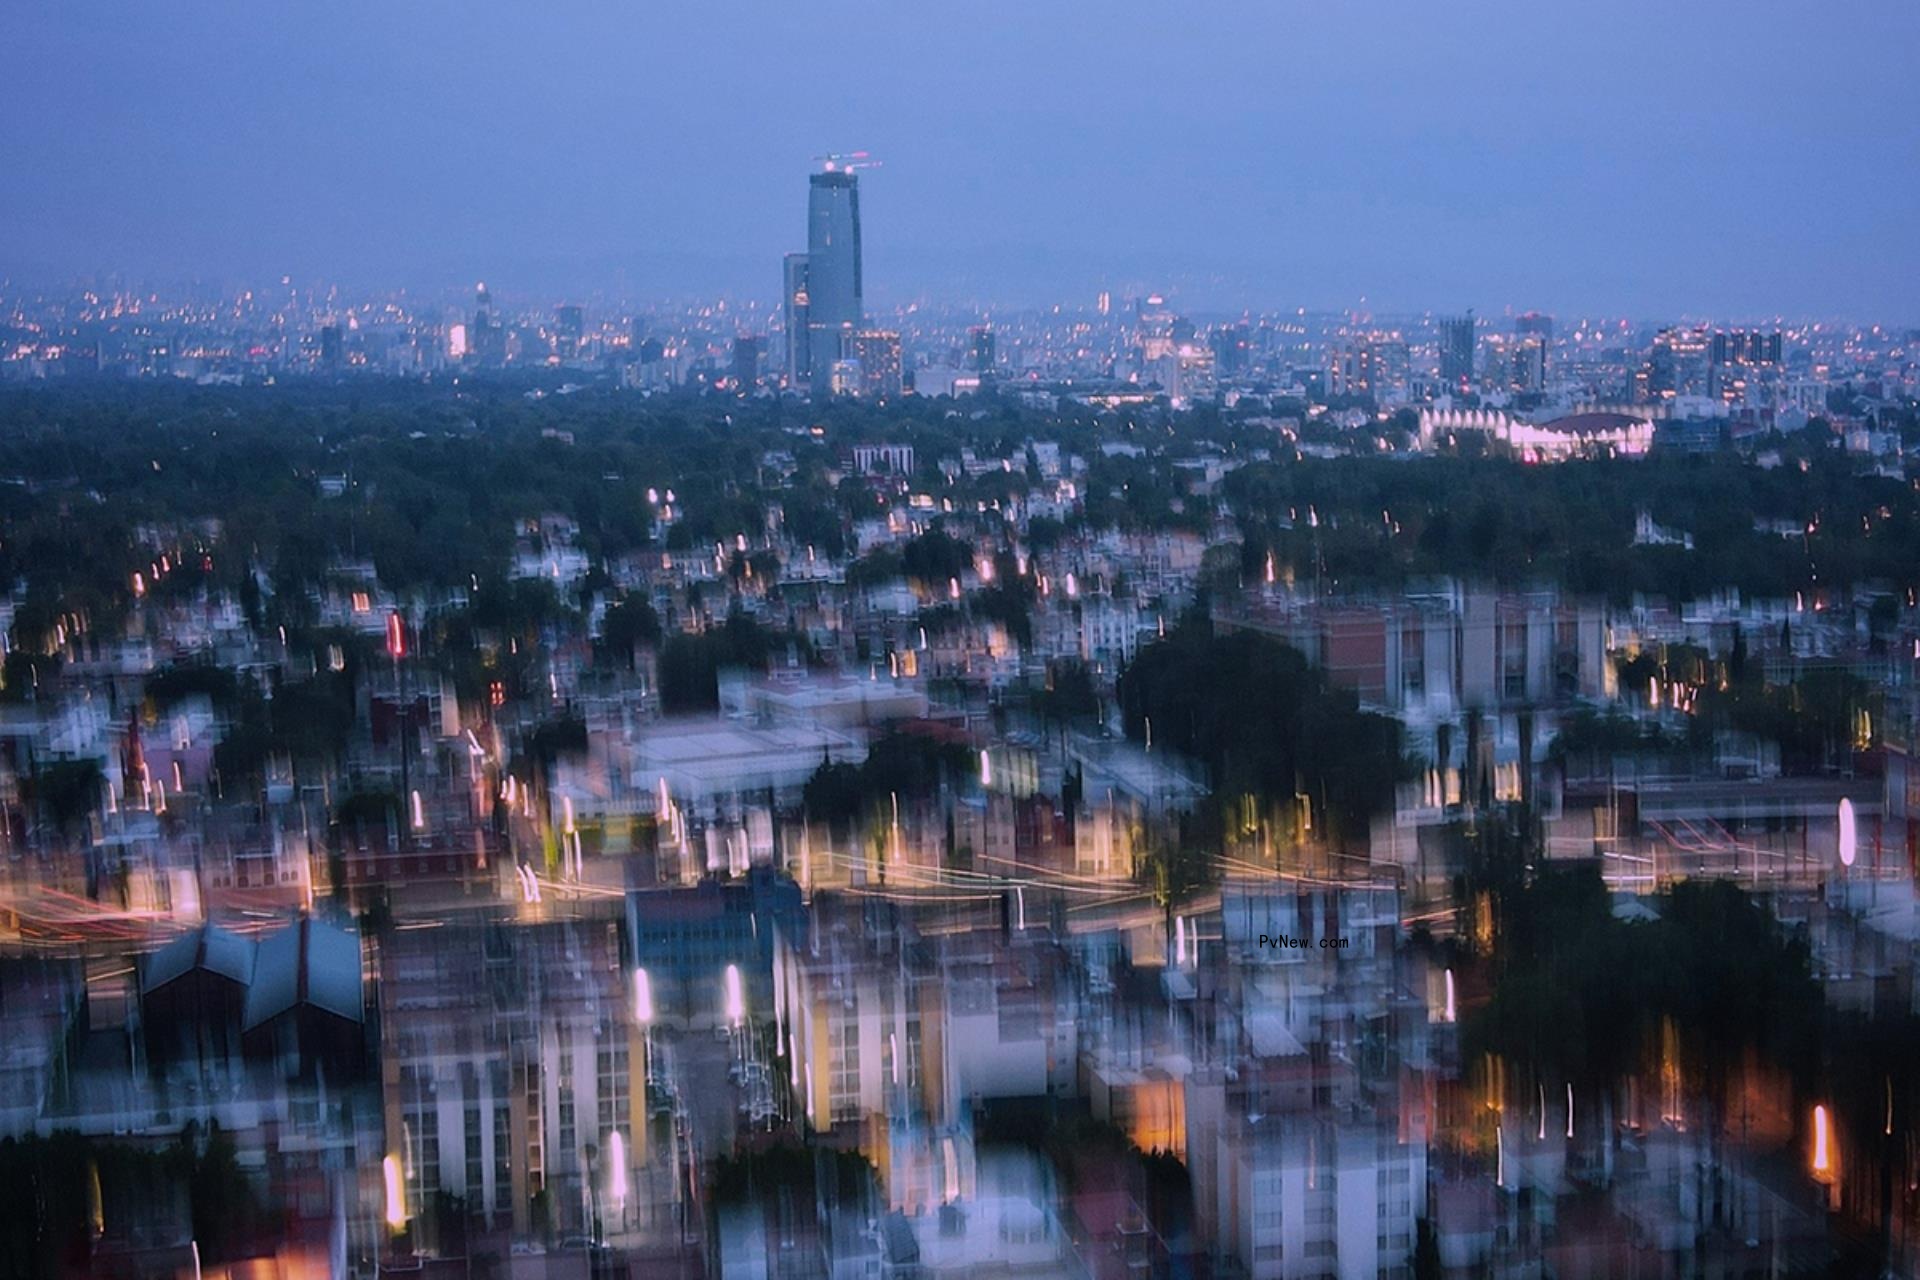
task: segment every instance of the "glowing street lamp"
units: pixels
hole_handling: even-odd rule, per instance
[[[608,1140],[608,1155],[611,1166],[609,1176],[609,1188],[610,1196],[616,1209],[623,1208],[628,1192],[628,1177],[625,1142],[620,1130],[616,1129],[610,1132]]]
[[[649,974],[644,968],[635,968],[633,976],[633,1016],[636,1023],[644,1026],[650,1024],[654,1017],[654,1007]]]
[[[400,1160],[397,1155],[390,1153],[384,1157],[382,1164],[385,1194],[385,1221],[389,1228],[396,1232],[403,1230],[407,1220],[404,1181]]]
[[[1838,853],[1841,864],[1849,868],[1853,866],[1857,857],[1857,832],[1853,805],[1850,798],[1844,797],[1839,801],[1838,816]]]
[[[736,964],[729,964],[726,968],[724,978],[726,1016],[731,1024],[737,1027],[744,1021],[744,997],[742,980],[739,968]]]
[[[1825,1105],[1816,1105],[1813,1115],[1814,1129],[1814,1146],[1812,1160],[1812,1172],[1816,1179],[1823,1182],[1831,1181],[1833,1174],[1833,1144],[1829,1114]]]

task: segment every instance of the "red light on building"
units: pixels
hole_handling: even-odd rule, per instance
[[[395,661],[405,656],[406,649],[403,620],[397,610],[390,614],[387,623],[387,649]]]

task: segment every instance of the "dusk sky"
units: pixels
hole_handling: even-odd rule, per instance
[[[445,289],[483,277],[504,297],[778,296],[780,254],[804,247],[805,177],[817,152],[868,149],[885,165],[862,178],[869,301],[1086,302],[1097,288],[1169,287],[1192,307],[1544,308],[1570,314],[1793,316],[1920,322],[1920,7],[1911,0],[1775,3],[1116,4],[1014,3],[442,4],[143,4],[11,4],[0,18],[0,273],[44,283],[107,270],[141,280],[327,279],[358,287]]]

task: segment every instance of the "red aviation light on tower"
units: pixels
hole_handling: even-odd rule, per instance
[[[397,661],[406,655],[406,645],[403,621],[399,612],[395,610],[390,613],[387,620],[386,631],[387,648],[391,657]]]
[[[861,170],[881,167],[881,161],[872,158],[868,151],[861,150],[849,153],[829,153],[815,156],[814,161],[822,166],[822,171],[828,173],[851,173]]]

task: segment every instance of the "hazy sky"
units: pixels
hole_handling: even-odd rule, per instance
[[[1916,0],[1405,3],[1073,3],[1063,0],[530,3],[9,1],[0,10],[0,272],[38,281],[103,270],[148,279],[322,277],[355,285],[440,287],[484,277],[505,301],[594,295],[778,297],[779,255],[804,246],[805,175],[816,152],[867,148],[885,164],[862,179],[869,302],[1086,300],[1097,287],[1169,286],[1191,306],[1543,307],[1565,313],[1839,315],[1920,321],[1920,5]]]

